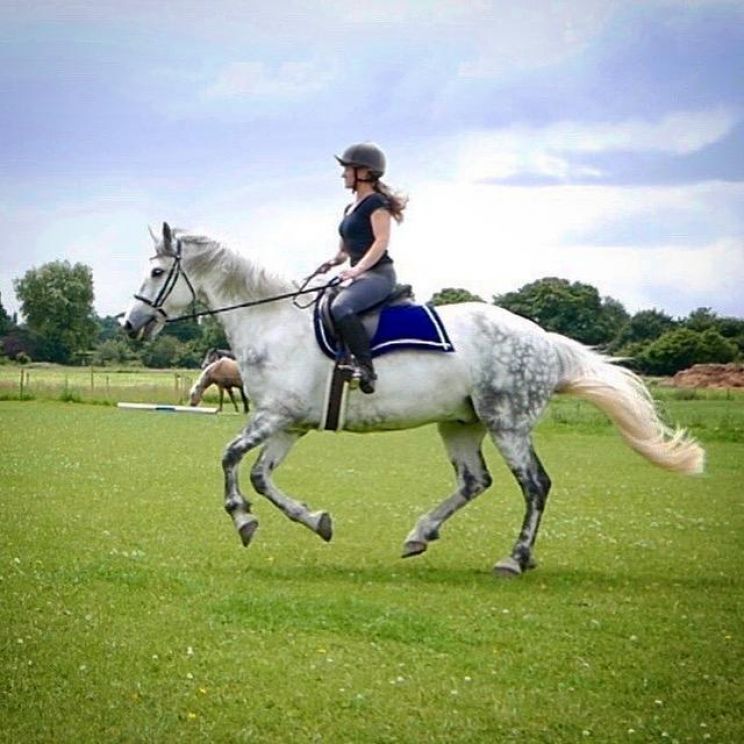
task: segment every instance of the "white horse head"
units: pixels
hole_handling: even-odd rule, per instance
[[[133,338],[150,339],[155,337],[162,329],[169,315],[179,312],[196,299],[193,287],[184,273],[182,265],[181,243],[167,222],[163,222],[162,237],[157,236],[148,228],[155,245],[155,254],[150,260],[143,282],[126,312],[122,324],[126,332]]]

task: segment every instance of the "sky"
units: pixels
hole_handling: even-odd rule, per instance
[[[96,312],[103,317],[123,311],[138,286],[152,247],[147,228],[168,224],[210,236],[289,278],[301,279],[336,252],[341,212],[350,199],[333,156],[357,141],[375,141],[388,155],[387,183],[411,197],[403,225],[394,226],[390,249],[401,281],[412,284],[421,302],[443,287],[463,287],[487,300],[549,275],[589,283],[633,312],[654,307],[678,318],[701,306],[722,315],[744,315],[744,0],[378,0],[374,2],[266,0],[0,0],[0,299],[7,312],[21,311],[12,283],[30,269],[55,260],[85,263],[93,269]]]

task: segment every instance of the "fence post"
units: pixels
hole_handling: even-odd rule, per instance
[[[20,374],[20,387],[19,400],[23,401],[24,395],[24,374],[25,370],[21,367]]]

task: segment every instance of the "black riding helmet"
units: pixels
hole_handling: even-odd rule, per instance
[[[369,169],[371,173],[374,177],[379,178],[385,173],[386,165],[386,159],[384,154],[380,148],[375,144],[371,142],[354,144],[346,148],[342,156],[335,156],[338,162],[344,166],[349,166],[357,168],[362,167]]]

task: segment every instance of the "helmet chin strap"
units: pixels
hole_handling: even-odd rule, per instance
[[[371,183],[371,184],[375,183],[378,179],[374,178],[374,177],[362,178],[358,175],[360,168],[355,166],[353,170],[354,172],[354,182],[353,187],[356,192],[357,183]]]

